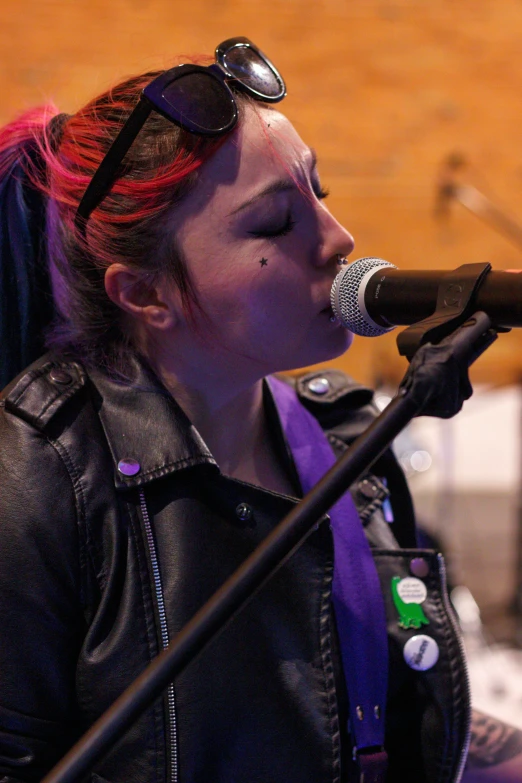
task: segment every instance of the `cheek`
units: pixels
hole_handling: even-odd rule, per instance
[[[262,253],[230,259],[218,269],[214,266],[205,274],[198,274],[198,292],[202,299],[212,303],[213,307],[218,309],[222,306],[249,309],[260,313],[268,308],[275,309],[291,305],[295,297],[303,288],[296,277],[295,270],[290,270],[288,260],[278,258],[276,254],[265,251],[264,256]]]
[[[229,257],[223,253],[218,252],[218,248],[209,248],[207,252],[197,254],[195,262],[189,255],[186,262],[189,274],[199,303],[204,311],[209,315],[214,311],[218,311],[230,305],[236,297],[239,290],[243,287],[242,276]]]
[[[257,307],[260,314],[268,311],[272,318],[282,319],[295,311],[302,310],[309,307],[311,299],[310,287],[301,280],[298,273],[290,265],[287,259],[278,259],[267,254],[267,265],[259,268],[253,276],[249,285],[245,286],[244,292],[245,298],[253,308]]]
[[[303,270],[303,265],[274,248],[267,247],[256,249],[234,246],[229,242],[222,246],[218,235],[212,245],[200,240],[193,234],[186,246],[187,263],[200,305],[208,318],[213,321],[216,329],[242,332],[242,339],[248,339],[249,333],[256,339],[260,330],[279,328],[284,331],[285,324],[292,328],[306,317],[311,305],[310,283]]]

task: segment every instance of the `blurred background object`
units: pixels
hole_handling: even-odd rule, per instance
[[[62,111],[73,112],[93,95],[132,72],[172,65],[173,55],[211,52],[218,42],[233,35],[249,35],[275,62],[287,80],[288,94],[283,109],[308,143],[318,151],[322,184],[332,192],[327,204],[356,237],[356,257],[376,254],[404,269],[452,269],[464,263],[491,262],[494,269],[522,268],[522,57],[522,4],[519,0],[263,0],[192,0],[188,3],[157,0],[3,0],[0,36],[0,68],[2,76],[1,123],[27,108],[53,99]],[[465,591],[457,598],[470,652],[475,695],[483,707],[488,698],[522,723],[522,665],[515,644],[522,644],[522,532],[521,493],[522,330],[514,330],[501,338],[472,368],[475,394],[455,421],[418,419],[396,443],[397,454],[409,477],[420,517],[427,532],[440,541],[448,557],[452,582]],[[407,368],[395,346],[396,331],[377,339],[358,338],[347,355],[333,363],[363,382],[379,388],[379,405],[384,406]]]

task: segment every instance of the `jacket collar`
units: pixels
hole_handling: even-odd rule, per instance
[[[217,469],[216,462],[200,435],[171,395],[139,358],[134,356],[129,361],[129,380],[124,382],[111,378],[98,369],[89,369],[88,374],[95,391],[94,400],[114,461],[115,484],[118,489],[136,487],[180,470],[200,465],[210,465]]]

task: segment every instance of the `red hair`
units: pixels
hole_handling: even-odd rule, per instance
[[[83,360],[116,367],[129,346],[129,338],[120,309],[109,300],[104,288],[104,272],[111,263],[119,261],[142,271],[149,276],[166,274],[178,285],[189,316],[196,302],[187,270],[168,225],[168,215],[177,202],[194,186],[200,166],[220,147],[226,137],[213,138],[199,137],[188,133],[153,111],[125,157],[120,175],[107,195],[90,217],[85,238],[73,226],[76,209],[91,179],[111,144],[137,102],[141,90],[161,72],[150,72],[126,80],[101,95],[61,123],[49,121],[58,114],[53,104],[31,110],[0,130],[0,178],[6,175],[15,160],[20,160],[33,186],[48,198],[45,237],[48,257],[54,277],[58,317],[46,340],[49,346],[74,354]],[[249,99],[238,94],[236,98],[241,117],[242,107]],[[207,64],[209,58],[197,58],[196,62]],[[59,125],[59,139],[53,125]]]

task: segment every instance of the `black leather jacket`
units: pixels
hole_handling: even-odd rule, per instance
[[[133,366],[132,387],[112,380],[100,373],[46,356],[3,391],[0,416],[0,782],[37,781],[151,661],[297,501],[222,475],[204,443],[178,406],[138,361]],[[348,779],[351,763],[343,679],[330,603],[332,544],[328,524],[322,524],[241,612],[140,719],[88,779],[113,783],[339,783]],[[442,595],[436,554],[424,553],[430,565],[429,608],[433,632],[448,640],[449,650],[432,685],[403,663],[393,607],[389,607],[392,668],[388,720],[389,781],[457,781],[463,761],[468,704],[459,651]],[[397,570],[406,574],[413,551],[400,551],[379,509],[390,491],[395,514],[394,531],[402,547],[415,547],[411,504],[402,475],[389,452],[353,490],[386,583]],[[302,399],[320,419],[338,453],[373,418],[370,391],[354,385],[341,373],[329,372],[330,392],[320,397],[309,388],[310,375],[297,382]],[[283,458],[290,459],[268,391],[266,401],[273,420],[273,436]],[[131,476],[118,471],[120,460],[133,460],[140,468]],[[388,490],[378,476],[387,476]]]

